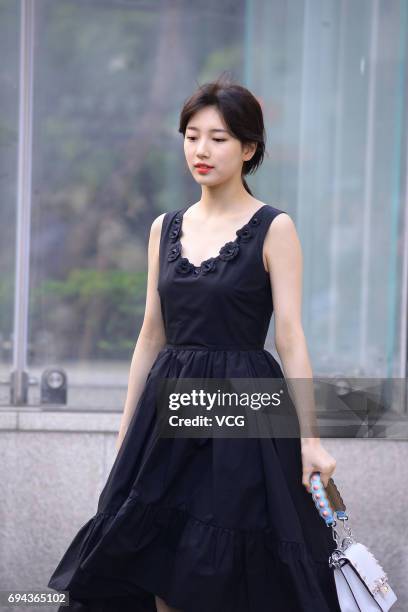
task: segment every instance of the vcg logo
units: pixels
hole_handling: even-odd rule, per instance
[[[224,416],[215,415],[215,419],[216,419],[218,425],[221,426],[224,424],[228,426],[229,427],[239,426],[241,427],[245,425],[245,421],[244,416],[240,415],[222,415]]]

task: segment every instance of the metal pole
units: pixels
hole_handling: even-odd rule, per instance
[[[401,340],[399,366],[399,371],[403,384],[403,398],[404,414],[408,414],[408,383],[407,379],[408,375],[408,128],[406,125],[405,134],[405,160],[404,189],[402,194],[404,205],[404,217],[403,222],[404,232],[402,242],[402,272],[401,305],[400,336]],[[408,14],[407,7],[403,4],[403,17],[400,22],[404,24],[402,42],[404,51],[403,59],[405,66],[404,75],[401,75],[401,79],[404,89],[404,95],[403,100],[408,100],[408,73],[407,69],[408,65],[406,55],[408,47]]]
[[[13,355],[13,369],[11,373],[10,388],[10,397],[12,405],[22,405],[27,404],[28,396],[28,374],[26,370],[28,335],[29,266],[31,214],[32,145],[33,72],[34,28],[34,0],[21,0],[20,56],[19,101],[19,124],[17,198],[16,255],[15,280]]]

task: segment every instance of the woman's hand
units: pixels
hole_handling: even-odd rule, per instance
[[[302,484],[306,487],[306,491],[310,492],[310,478],[313,472],[319,472],[324,486],[327,487],[330,478],[334,472],[336,467],[336,461],[323,447],[319,441],[315,441],[311,439],[305,438],[301,440],[301,451],[303,471],[302,474]]]

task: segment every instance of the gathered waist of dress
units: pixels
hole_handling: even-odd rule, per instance
[[[198,350],[227,351],[264,351],[264,345],[254,345],[250,346],[238,345],[215,345],[193,344],[178,344],[166,343],[163,349],[190,350]]]

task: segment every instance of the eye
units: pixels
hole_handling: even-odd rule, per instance
[[[212,140],[215,140],[217,142],[223,142],[227,140],[225,139],[219,138],[215,138]],[[186,139],[192,141],[196,140],[196,137],[188,136],[186,136]]]

